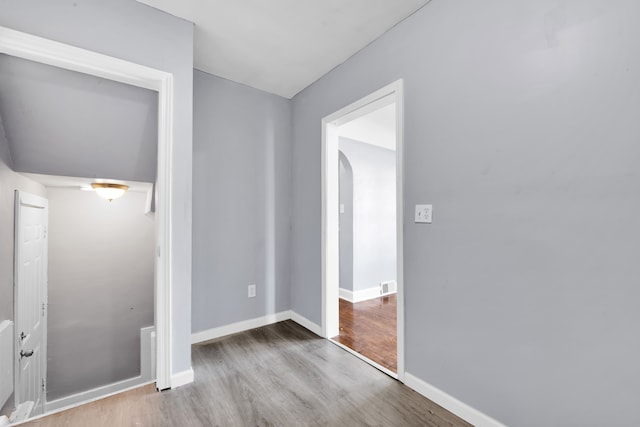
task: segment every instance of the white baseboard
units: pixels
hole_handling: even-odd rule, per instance
[[[405,384],[412,389],[476,427],[505,427],[507,426],[483,413],[460,401],[454,397],[431,385],[406,371],[405,376]]]
[[[171,379],[171,388],[176,388],[188,384],[192,383],[194,380],[194,372],[191,366],[189,369],[176,373],[172,374]]]
[[[144,385],[152,383],[155,381],[146,381],[140,376],[139,376],[106,385],[51,401],[45,402],[45,413],[48,415],[53,411],[57,412],[75,407],[87,403],[94,401]]]
[[[260,327],[286,320],[291,319],[289,310],[283,312],[277,313],[234,323],[227,325],[214,328],[199,332],[192,333],[191,338],[191,343],[195,344],[222,337],[228,335]]]
[[[140,328],[140,359],[141,373],[139,376],[123,380],[54,400],[45,402],[45,412],[55,411],[64,408],[74,407],[92,401],[146,384],[155,382],[155,326]]]
[[[191,337],[192,344],[196,344],[233,334],[287,320],[292,320],[305,328],[318,335],[321,335],[321,327],[302,316],[290,310],[278,313],[238,322],[223,326],[199,332],[193,333]]]
[[[293,311],[290,311],[290,319],[295,322],[317,335],[322,337],[322,327],[304,317]]]
[[[353,293],[351,290],[343,288],[339,288],[339,298],[343,299],[352,303],[354,302],[354,298]]]
[[[357,291],[353,291],[343,288],[339,288],[339,297],[352,303],[355,303],[381,297],[380,290],[380,286],[373,287]],[[391,292],[393,293],[385,294],[385,296],[392,294],[396,292]]]

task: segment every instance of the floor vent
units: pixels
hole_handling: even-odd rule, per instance
[[[397,292],[397,283],[395,280],[387,281],[380,283],[380,295],[385,295],[392,294]]]

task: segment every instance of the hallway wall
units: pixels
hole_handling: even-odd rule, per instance
[[[291,137],[291,113],[289,100],[195,70],[194,75],[194,164],[193,175],[194,189],[193,212],[193,333],[290,309]],[[247,290],[249,284],[256,284],[256,298],[247,298]]]
[[[640,415],[634,402],[640,401],[640,342],[637,338],[640,265],[637,261],[640,230],[640,120],[640,48],[640,3],[633,0],[538,1],[534,2],[450,0],[434,0],[293,98],[293,220],[292,309],[319,325],[322,319],[321,254],[321,119],[401,77],[405,84],[404,222],[406,351],[406,372],[507,425],[526,427],[561,427],[595,425],[640,425]],[[413,223],[415,204],[433,203],[434,224]]]

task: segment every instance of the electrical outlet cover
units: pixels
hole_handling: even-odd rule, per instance
[[[431,204],[421,204],[415,206],[415,223],[432,223],[432,213],[433,209]]]

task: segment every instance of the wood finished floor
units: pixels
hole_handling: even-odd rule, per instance
[[[218,339],[207,344],[193,346],[192,354],[195,383],[160,393],[154,391],[153,386],[144,387],[30,422],[28,426],[106,427],[121,426],[338,426],[410,426],[453,427],[470,425],[413,391],[328,341],[317,336],[291,321],[287,321]]]
[[[332,339],[345,345],[355,351],[388,369],[393,372],[397,372],[397,304],[396,293],[388,296],[377,298],[356,303],[352,303],[343,299],[339,299],[339,336],[333,337]]]

